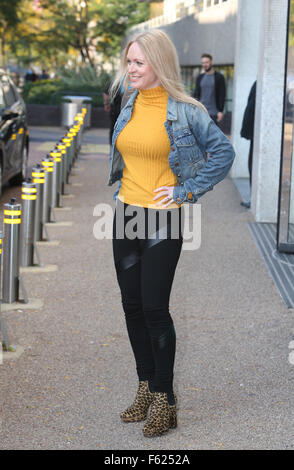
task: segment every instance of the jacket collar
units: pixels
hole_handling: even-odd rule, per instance
[[[169,96],[168,98],[167,109],[167,120],[168,120],[172,121],[177,120],[177,103],[173,98]],[[124,108],[124,109],[133,108],[134,102],[138,94],[138,90],[135,90],[131,95]]]
[[[138,90],[135,90],[130,96],[125,106],[124,105],[124,109],[131,108],[133,107],[134,103],[135,100],[138,94]]]
[[[177,120],[177,103],[173,98],[169,96],[168,98],[167,111],[167,119],[171,121]]]

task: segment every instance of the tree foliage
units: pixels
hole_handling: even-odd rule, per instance
[[[102,53],[106,59],[111,60],[112,56],[118,54],[121,48],[123,38],[129,28],[134,25],[147,20],[149,16],[149,2],[139,2],[135,0],[101,0],[95,10],[98,18],[97,23],[94,29],[96,34],[99,39],[97,43],[97,49]]]
[[[12,32],[16,27],[19,22],[18,12],[18,8],[21,0],[1,0],[0,15],[0,39],[1,45],[2,65],[4,65],[6,61],[6,47],[7,41]]]
[[[97,50],[103,58],[101,62],[112,60],[119,52],[123,38],[128,28],[135,24],[148,19],[149,3],[136,0],[39,0],[35,3],[31,0],[22,0],[20,7],[20,14],[21,20],[14,32],[13,37],[9,43],[11,51],[24,62],[31,62],[35,61],[42,64],[53,62],[56,69],[70,58],[74,65],[80,56],[83,63],[97,67]],[[9,3],[17,3],[21,0],[1,0],[1,7],[3,1]]]

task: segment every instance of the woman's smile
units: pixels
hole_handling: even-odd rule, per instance
[[[127,67],[128,73],[132,83],[133,88],[138,89],[148,89],[156,87],[160,85],[160,81],[150,65],[147,61],[138,44],[134,41],[129,48],[127,55]]]

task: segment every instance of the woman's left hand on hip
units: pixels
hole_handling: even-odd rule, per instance
[[[163,207],[167,207],[174,202],[173,197],[174,186],[163,186],[154,190],[154,192],[159,192],[153,199],[154,201],[162,197],[165,197],[161,201],[156,204],[157,206],[162,205]]]

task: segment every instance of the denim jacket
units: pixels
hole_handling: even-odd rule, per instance
[[[172,171],[176,176],[178,184],[174,187],[173,196],[174,201],[178,204],[185,202],[194,203],[204,194],[225,178],[231,167],[235,156],[234,150],[228,139],[204,110],[196,105],[177,101],[169,96],[167,107],[167,119],[164,125],[170,141],[170,152],[168,158],[169,165]],[[113,133],[108,186],[119,180],[119,185],[113,197],[115,201],[120,188],[121,179],[125,165],[122,156],[116,147],[116,141],[119,134],[130,120],[138,91],[136,90],[131,96],[117,119]]]

